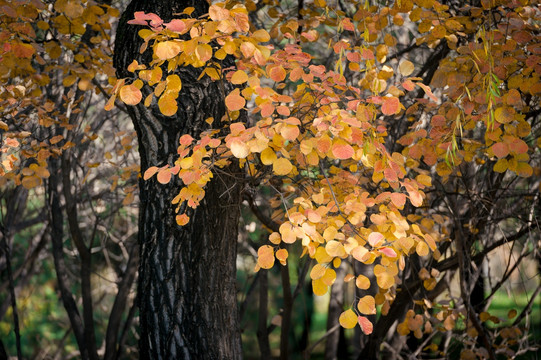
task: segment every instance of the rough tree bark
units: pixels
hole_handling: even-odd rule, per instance
[[[153,179],[140,182],[140,207],[139,230],[140,260],[138,294],[140,313],[140,359],[238,359],[242,357],[235,288],[235,265],[240,196],[240,185],[233,176],[232,167],[224,171],[230,175],[217,174],[206,190],[206,197],[195,211],[187,211],[191,217],[190,223],[182,228],[175,223],[175,206],[170,203],[182,186],[180,181],[173,181],[167,185],[161,185]],[[179,110],[175,116],[168,117],[161,114],[155,101],[148,109],[141,104],[129,107],[129,113],[137,130],[142,174],[149,166],[171,164],[176,160],[179,136],[189,134],[195,137],[209,126],[204,120],[212,116],[217,126],[225,112],[223,89],[207,77],[198,80],[200,71],[189,66],[176,70],[184,85],[178,99]],[[139,48],[142,41],[137,34],[140,27],[126,24],[136,11],[153,12],[167,21],[187,7],[194,7],[193,18],[208,12],[208,3],[203,0],[132,0],[120,21],[116,37],[114,63],[119,77],[133,77],[126,69],[133,59],[138,59],[139,63],[149,62],[149,53],[139,54]],[[152,90],[143,88],[144,97]]]

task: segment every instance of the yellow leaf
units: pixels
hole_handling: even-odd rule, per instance
[[[181,90],[182,86],[182,84],[181,80],[179,76],[175,74],[167,76],[166,81],[166,87],[167,91],[177,92],[177,93]],[[158,69],[162,70],[159,68],[158,68]]]
[[[419,241],[416,247],[416,251],[419,256],[424,257],[422,256],[427,256],[429,253],[429,248],[425,242],[423,241]]]
[[[322,296],[326,294],[328,290],[328,286],[320,279],[317,279],[312,281],[312,285],[314,294],[318,296]]]
[[[157,43],[154,48],[154,53],[159,60],[167,60],[172,58],[178,55],[181,50],[181,46],[179,42],[170,40],[171,41],[166,41]]]
[[[213,53],[212,48],[209,44],[198,44],[195,51],[196,53],[196,57],[201,61],[205,63],[206,62],[211,58]]]
[[[347,255],[343,245],[339,242],[335,240],[331,240],[325,245],[325,249],[328,254],[333,257],[336,257],[345,258]]]
[[[377,283],[379,287],[383,289],[387,289],[394,285],[395,281],[394,276],[389,273],[390,269],[378,264],[378,265],[374,266],[374,274],[376,277]]]
[[[263,29],[259,29],[253,33],[251,37],[259,42],[266,42],[270,40],[270,36],[267,31]]]
[[[357,316],[352,309],[348,309],[340,315],[339,320],[340,325],[345,328],[348,329],[354,328],[357,324],[358,320]]]
[[[262,151],[260,155],[261,161],[264,165],[272,165],[277,159],[277,158],[276,154],[272,148],[268,147],[266,149]]]
[[[237,70],[232,76],[230,81],[231,81],[232,84],[237,84],[235,85],[246,83],[244,82],[248,81],[248,75],[242,70]]]
[[[528,163],[524,162],[518,162],[517,165],[516,172],[519,176],[527,178],[533,175],[533,169]]]
[[[42,181],[40,178],[34,175],[30,176],[26,176],[22,179],[22,183],[23,187],[29,190],[40,185]]]
[[[504,158],[501,159],[499,159],[494,165],[493,169],[495,172],[502,173],[508,170],[508,160]]]
[[[434,251],[437,249],[436,243],[433,237],[429,234],[424,234],[424,237],[426,242],[431,250]]]
[[[336,273],[333,269],[329,268],[328,267],[325,271],[324,275],[320,279],[325,285],[330,286],[335,282],[336,278]]]
[[[376,309],[375,300],[373,296],[367,295],[360,299],[357,305],[357,310],[358,308],[359,312],[365,315],[369,315],[376,314]]]
[[[141,91],[137,87],[132,84],[130,85],[126,85],[120,88],[120,99],[125,103],[128,105],[134,105],[138,104],[141,100],[142,99],[142,95]]]
[[[320,279],[324,275],[326,270],[325,266],[324,266],[320,264],[316,264],[312,269],[310,273],[310,277],[313,281],[314,280]]]
[[[370,279],[367,277],[363,275],[359,275],[356,279],[356,285],[359,289],[364,290],[366,290],[370,288]]]
[[[400,73],[404,76],[408,76],[413,73],[413,72],[415,68],[412,62],[411,62],[407,60],[403,60],[399,65],[399,69]]]
[[[515,117],[515,112],[514,108],[507,106],[503,106],[498,108],[494,111],[494,116],[496,120],[500,123],[505,124],[509,123],[513,121]]]
[[[173,116],[177,113],[178,107],[177,102],[173,95],[170,94],[172,93],[164,93],[160,98],[158,101],[158,106],[163,115],[168,116]]]
[[[273,172],[277,175],[286,175],[290,173],[293,169],[293,166],[289,160],[285,158],[281,158],[276,160],[273,164]]]
[[[423,174],[419,174],[416,178],[416,179],[419,183],[428,187],[432,186],[431,185],[432,179],[430,176]]]

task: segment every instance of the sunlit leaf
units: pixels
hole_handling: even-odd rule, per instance
[[[246,100],[240,94],[240,90],[236,87],[225,99],[225,103],[227,107],[230,111],[237,111],[243,108],[246,102]]]
[[[374,297],[368,295],[363,297],[358,301],[357,308],[359,312],[365,315],[369,315],[376,314],[376,307]]]
[[[395,97],[384,97],[383,102],[381,109],[384,115],[394,115],[400,112],[400,101]]]
[[[347,329],[349,329],[354,328],[357,324],[358,320],[357,316],[353,310],[349,309],[343,312],[342,312],[339,318],[339,322],[341,326]]]
[[[362,332],[366,335],[370,335],[373,331],[373,325],[368,318],[362,316],[358,316],[358,322],[361,328]]]
[[[250,153],[248,145],[244,142],[235,140],[231,143],[230,148],[232,153],[236,158],[240,158],[241,159],[246,158],[249,154]]]
[[[157,58],[161,60],[166,60],[171,59],[179,54],[182,49],[180,43],[176,41],[171,40],[157,43],[154,48],[154,52]]]
[[[178,109],[177,101],[176,100],[174,96],[169,93],[164,93],[166,94],[162,95],[158,101],[158,106],[162,114],[166,116],[173,116],[177,113]]]
[[[262,245],[258,250],[258,255],[257,262],[260,267],[264,269],[269,269],[273,267],[275,261],[275,257],[274,250],[271,246],[267,245]]]
[[[120,89],[119,95],[121,100],[128,105],[137,105],[142,99],[142,95],[141,91],[137,87],[132,84],[128,85],[123,85]]]
[[[280,158],[273,162],[273,173],[277,175],[287,175],[293,170],[293,166],[289,160],[285,158]]]
[[[162,184],[166,184],[170,182],[172,175],[172,174],[169,168],[167,167],[166,167],[158,171],[157,178],[158,182]]]

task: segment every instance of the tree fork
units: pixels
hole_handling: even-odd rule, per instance
[[[241,347],[235,284],[235,269],[237,234],[241,188],[233,176],[220,175],[205,188],[206,196],[196,210],[187,209],[191,222],[181,228],[175,221],[175,205],[170,203],[183,185],[177,178],[166,185],[159,184],[154,178],[147,181],[140,180],[140,207],[139,230],[140,259],[138,293],[138,302],[140,310],[140,359],[241,359]],[[186,133],[196,137],[210,126],[204,120],[213,116],[215,126],[220,126],[220,120],[225,113],[222,85],[212,81],[207,77],[198,80],[201,71],[190,66],[176,70],[184,85],[178,99],[179,110],[174,117],[162,116],[155,101],[148,109],[142,104],[127,107],[138,135],[142,173],[150,166],[172,164],[175,160],[180,136]],[[161,0],[153,2],[134,0],[128,6],[119,23],[115,45],[114,63],[119,77],[133,77],[126,69],[134,59],[146,64],[149,59],[148,53],[140,54],[138,50],[143,41],[137,34],[140,27],[126,24],[136,11],[152,12],[167,21],[187,7],[195,7],[192,17],[196,18],[208,12],[208,3],[204,1]],[[145,86],[142,90],[146,96],[153,90]],[[232,174],[235,164],[225,171]],[[224,84],[228,92],[232,85]]]

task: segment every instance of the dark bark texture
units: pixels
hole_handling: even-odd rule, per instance
[[[232,173],[237,167],[233,166],[216,175],[207,187],[205,198],[196,210],[187,209],[192,221],[182,228],[175,221],[175,206],[170,203],[183,186],[178,179],[163,186],[153,179],[140,182],[140,208],[139,231],[140,258],[138,294],[140,313],[140,359],[241,359],[241,348],[235,285],[235,265],[240,196],[240,186]],[[173,164],[177,156],[178,138],[184,134],[190,134],[195,137],[210,126],[204,120],[211,116],[215,119],[214,126],[218,126],[225,112],[223,88],[231,90],[231,85],[212,82],[207,76],[198,81],[200,69],[186,67],[176,70],[182,81],[183,87],[177,100],[179,109],[174,117],[161,115],[155,100],[148,109],[142,105],[128,107],[138,135],[142,174],[149,166]],[[135,59],[142,63],[148,63],[150,54],[138,54],[142,41],[136,34],[141,27],[126,24],[136,11],[153,12],[167,21],[187,7],[195,7],[193,18],[209,12],[207,1],[134,0],[130,4],[121,19],[117,33],[114,62],[119,77],[133,77],[125,68]],[[143,95],[150,93],[151,89],[143,87]]]

